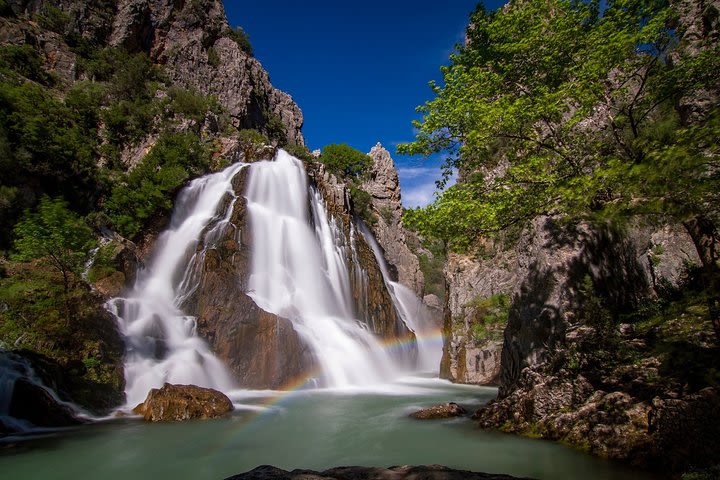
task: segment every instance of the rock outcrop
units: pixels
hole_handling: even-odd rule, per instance
[[[443,319],[444,342],[440,370],[440,377],[459,383],[488,385],[498,383],[500,371],[500,355],[502,348],[502,341],[485,338],[477,338],[473,331],[482,323],[482,316],[478,310],[477,301],[497,295],[508,295],[512,293],[518,276],[518,259],[515,249],[503,249],[499,243],[487,242],[484,246],[484,255],[473,256],[464,254],[450,253],[444,270],[447,284],[446,306]]]
[[[498,474],[490,474],[451,469],[447,467],[435,465],[427,466],[396,466],[387,468],[375,467],[339,467],[323,471],[301,470],[286,471],[272,466],[260,466],[250,471],[227,478],[226,480],[357,480],[361,479],[376,480],[416,480],[420,479],[429,480],[510,480],[519,478]]]
[[[424,277],[420,267],[417,255],[410,250],[409,244],[419,244],[413,233],[406,230],[401,221],[402,209],[400,185],[396,168],[390,154],[379,142],[371,150],[369,154],[373,161],[369,174],[369,178],[361,184],[361,188],[369,193],[372,198],[372,209],[377,220],[375,224],[369,226],[382,249],[386,260],[396,276],[394,280],[410,288],[421,298],[424,294]]]
[[[453,402],[433,406],[411,413],[409,417],[422,420],[433,419],[440,419],[456,417],[466,415],[467,411],[459,405]]]
[[[175,86],[194,89],[206,95],[214,95],[228,112],[234,125],[239,128],[253,128],[265,133],[280,134],[272,129],[282,129],[285,140],[291,143],[304,144],[301,129],[304,121],[301,111],[289,95],[273,87],[267,73],[257,59],[243,49],[233,38],[232,30],[227,21],[223,4],[220,0],[201,0],[190,2],[170,2],[146,0],[123,0],[116,2],[83,2],[75,0],[60,0],[55,3],[68,18],[64,33],[78,35],[98,44],[122,47],[131,52],[146,52],[154,62],[164,65],[168,81]],[[37,44],[45,51],[49,69],[65,81],[72,82],[78,77],[78,58],[63,40],[63,35],[21,24],[10,22],[1,29],[6,33],[0,36],[0,42]],[[42,10],[44,2],[13,0],[7,3],[16,15],[34,15]]]
[[[302,113],[289,95],[274,88],[260,62],[243,49],[230,35],[231,28],[227,21],[222,1],[216,0],[203,0],[191,2],[156,2],[144,0],[123,0],[118,3],[109,40],[110,45],[122,46],[131,51],[146,51],[154,61],[164,65],[171,81],[178,86],[190,87],[207,95],[214,95],[228,111],[236,128],[253,128],[268,134],[268,128],[284,127],[286,140],[292,143],[303,144],[301,129],[303,124]]]
[[[233,405],[229,398],[221,392],[212,389],[199,387],[192,385],[174,385],[166,383],[159,389],[152,389],[144,402],[136,407],[133,412],[143,416],[145,421],[158,422],[181,421],[196,419],[210,419],[224,416],[233,410]]]
[[[85,422],[74,408],[58,399],[48,388],[44,386],[27,359],[16,354],[0,350],[0,383],[3,387],[0,397],[0,436],[20,432],[37,427],[63,427],[81,424]]]
[[[515,267],[513,293],[502,350],[499,398],[476,413],[475,417],[482,427],[526,434],[566,442],[601,456],[617,459],[648,468],[669,468],[675,470],[692,465],[706,465],[712,461],[705,446],[689,449],[668,448],[678,438],[711,443],[716,448],[720,433],[716,389],[696,390],[705,383],[674,370],[673,351],[662,353],[654,346],[658,335],[636,332],[632,325],[617,326],[603,321],[623,312],[634,311],[646,301],[682,283],[688,265],[698,260],[688,236],[682,229],[667,225],[656,228],[634,226],[624,230],[614,230],[598,226],[561,224],[551,218],[539,217],[521,236],[514,248]],[[717,368],[713,350],[696,346],[686,337],[680,348],[689,356],[707,357],[707,368]],[[714,426],[704,429],[694,424],[699,408],[707,408],[707,421]],[[474,274],[481,275],[482,270],[475,264]],[[664,424],[658,419],[673,417]],[[680,420],[686,414],[687,424]]]
[[[251,236],[244,194],[249,170],[245,167],[233,178],[234,198],[227,196],[222,210],[232,208],[232,213],[227,226],[221,229],[220,238],[206,239],[211,244],[200,243],[197,248],[199,256],[196,277],[198,284],[186,301],[184,307],[187,312],[197,317],[198,334],[207,341],[228,368],[239,385],[248,388],[283,388],[312,369],[314,364],[312,354],[300,339],[289,320],[264,311],[246,294],[250,270]],[[210,230],[216,225],[209,225],[206,231]]]
[[[352,294],[358,316],[375,334],[387,340],[408,339],[414,337],[413,333],[407,328],[400,318],[384,282],[382,272],[371,248],[354,226],[353,222],[351,201],[348,186],[328,171],[322,163],[306,164],[309,176],[322,195],[329,211],[342,224],[345,238],[349,240],[348,248],[350,255],[348,262]]]

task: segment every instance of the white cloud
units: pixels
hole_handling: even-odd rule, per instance
[[[435,181],[433,181],[417,185],[402,191],[401,193],[402,197],[402,202],[405,207],[423,207],[431,203],[434,199],[433,195],[436,190]]]
[[[436,175],[439,171],[438,167],[433,168],[429,167],[401,167],[397,169],[398,175],[401,179],[413,179],[415,178],[432,176]]]
[[[423,207],[431,203],[435,200],[435,192],[437,191],[436,182],[440,173],[438,168],[420,167],[400,167],[398,171],[402,184],[401,188],[402,202],[405,207]],[[456,174],[454,173],[447,183],[446,188],[452,185],[456,182]]]

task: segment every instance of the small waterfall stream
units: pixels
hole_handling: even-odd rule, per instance
[[[392,281],[388,271],[387,263],[377,241],[365,224],[360,221],[357,226],[364,238],[370,246],[381,269],[383,277],[398,312],[403,321],[416,335],[418,351],[418,358],[416,368],[425,371],[438,371],[442,354],[442,345],[436,341],[438,327],[434,324],[430,310],[412,290],[398,282]]]
[[[204,253],[195,251],[202,233],[213,220],[216,225],[205,233],[206,242],[223,225],[228,213],[218,211],[223,199],[234,195],[231,180],[245,165],[235,164],[220,172],[193,180],[178,196],[169,228],[161,234],[156,243],[148,267],[140,272],[134,288],[127,297],[111,299],[106,306],[117,317],[126,342],[125,376],[127,405],[131,408],[144,400],[149,390],[161,386],[164,382],[199,385],[227,391],[232,388],[232,382],[221,361],[216,358],[202,339],[197,336],[195,318],[184,313],[179,307],[193,285],[198,281],[195,267],[198,256]]]
[[[301,161],[280,150],[275,161],[254,163],[251,167],[247,195],[252,234],[253,258],[248,293],[259,306],[267,311],[291,320],[296,331],[310,347],[321,368],[321,385],[337,388],[375,384],[391,378],[398,368],[374,335],[354,315],[351,297],[348,268],[346,263],[348,243],[334,219],[329,217],[319,192],[308,186],[306,174]]]
[[[252,251],[247,293],[261,309],[292,321],[296,333],[311,350],[319,368],[315,381],[319,386],[341,388],[375,385],[392,379],[404,371],[399,360],[388,354],[381,342],[358,317],[352,298],[350,275],[346,258],[357,262],[355,247],[356,226],[352,226],[349,240],[334,217],[329,216],[320,193],[310,186],[302,162],[280,149],[275,160],[233,165],[223,171],[193,180],[178,196],[169,228],[157,239],[148,267],[140,272],[133,290],[126,297],[111,299],[106,306],[117,317],[127,345],[125,370],[127,406],[132,407],[143,401],[148,391],[166,382],[194,384],[229,391],[233,383],[223,364],[196,333],[196,319],[183,311],[182,306],[202,280],[202,267],[206,250],[213,247],[226,228],[236,228],[230,221],[237,197],[232,186],[233,177],[243,168],[249,168],[246,191],[247,209],[252,245]],[[402,319],[421,338],[426,329],[422,304],[409,289],[389,280],[384,260],[372,235],[362,230],[382,268],[385,281]],[[420,343],[421,367],[428,369],[437,368],[437,357]],[[354,267],[356,276],[362,270]]]

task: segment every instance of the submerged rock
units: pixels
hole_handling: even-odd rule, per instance
[[[226,480],[355,480],[363,479],[382,480],[458,480],[462,479],[477,480],[510,480],[520,478],[506,475],[481,473],[454,469],[438,465],[418,466],[394,466],[387,468],[351,466],[334,468],[320,472],[309,470],[299,470],[287,471],[272,466],[264,465],[244,473],[227,478]]]
[[[146,421],[158,422],[173,421],[183,421],[193,419],[208,419],[220,417],[233,410],[233,406],[229,398],[221,392],[208,388],[204,388],[191,385],[174,385],[166,383],[161,389],[152,389],[144,402],[133,409],[133,412],[143,416]]]
[[[445,404],[437,405],[411,413],[409,416],[413,418],[422,420],[429,419],[441,419],[462,416],[468,413],[463,407],[453,402],[450,402]]]

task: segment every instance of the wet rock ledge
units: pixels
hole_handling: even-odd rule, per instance
[[[161,389],[151,389],[145,401],[133,409],[134,414],[143,415],[144,420],[154,422],[182,421],[196,419],[209,419],[221,417],[232,411],[233,406],[229,398],[221,392],[209,388],[205,388],[192,385],[176,385],[165,383]]]
[[[244,473],[227,478],[226,480],[462,480],[531,480],[531,479],[498,474],[490,474],[451,469],[440,465],[416,466],[395,466],[387,468],[353,466],[345,467],[338,467],[320,472],[309,470],[299,470],[287,471],[271,466],[264,465]]]

